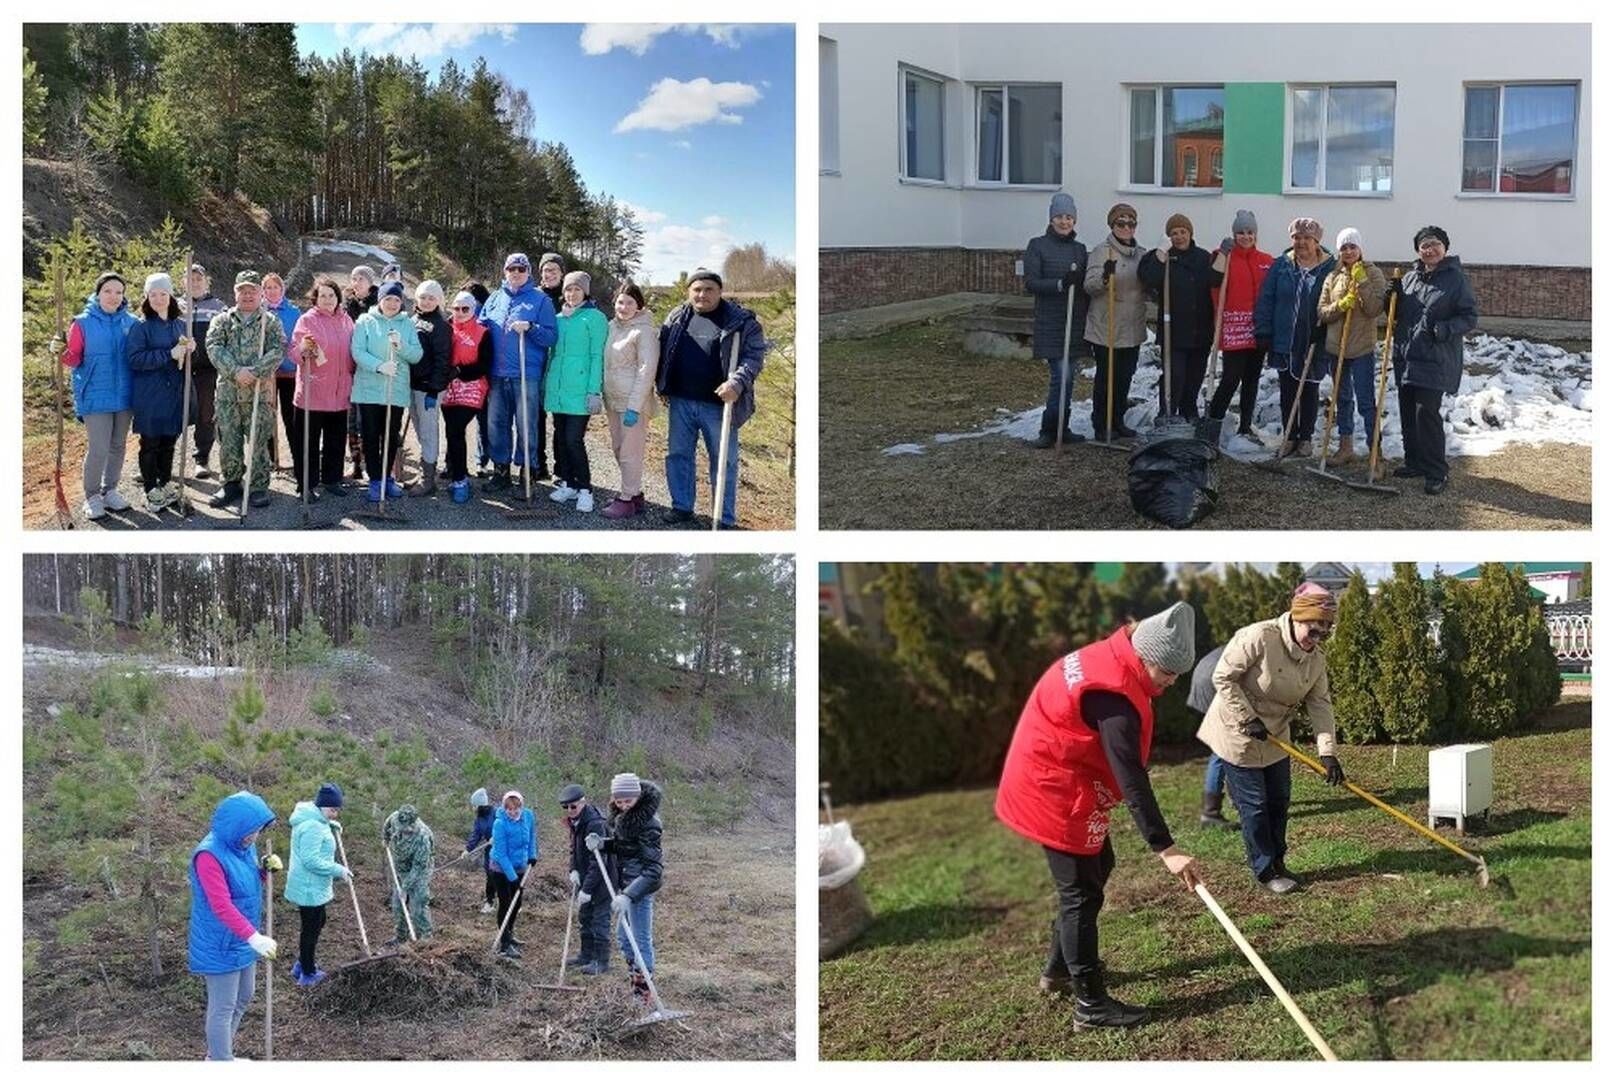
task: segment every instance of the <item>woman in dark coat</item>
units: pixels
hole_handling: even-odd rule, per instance
[[[1089,302],[1082,289],[1088,249],[1075,237],[1076,210],[1073,197],[1063,191],[1051,196],[1049,225],[1043,234],[1029,240],[1024,256],[1025,288],[1034,296],[1033,355],[1048,362],[1050,382],[1039,434],[1033,445],[1044,449],[1055,446],[1059,417],[1058,410],[1063,374],[1068,378],[1066,421],[1070,422],[1072,361],[1088,354],[1083,337]],[[1068,360],[1062,361],[1067,348],[1065,317],[1070,293],[1074,291],[1072,337]],[[1084,438],[1062,423],[1064,443],[1081,442]]]
[[[1169,397],[1172,411],[1190,421],[1198,420],[1198,395],[1204,379],[1214,326],[1212,291],[1211,256],[1193,242],[1193,226],[1187,215],[1175,214],[1167,220],[1166,231],[1170,245],[1168,249],[1154,249],[1145,254],[1138,267],[1139,280],[1153,295],[1159,309],[1167,309],[1162,293],[1170,273],[1171,354],[1165,356],[1173,381],[1163,393],[1163,407]],[[1165,324],[1157,340],[1166,345]]]
[[[1457,256],[1448,255],[1449,239],[1443,228],[1426,225],[1413,238],[1418,258],[1412,269],[1390,287],[1399,295],[1396,311],[1395,343],[1395,375],[1398,384],[1404,464],[1395,471],[1397,477],[1421,477],[1428,495],[1440,494],[1449,482],[1441,406],[1444,395],[1458,392],[1463,370],[1464,336],[1477,325],[1477,310],[1474,293]]]
[[[183,430],[184,359],[194,344],[186,337],[178,303],[174,298],[172,279],[162,272],[149,276],[144,284],[141,318],[128,330],[127,353],[132,382],[133,431],[140,436],[138,463],[148,508],[154,513],[181,500],[181,491],[171,483],[175,446]],[[198,408],[191,404],[191,416]]]
[[[617,893],[611,904],[612,913],[623,921],[617,932],[617,941],[630,970],[630,981],[636,999],[648,1007],[652,998],[644,973],[656,970],[653,943],[653,897],[661,886],[664,864],[661,841],[663,828],[658,813],[662,797],[660,787],[627,771],[613,777],[607,836],[591,833],[585,837],[585,846],[593,853],[603,854],[599,860],[616,879]],[[636,958],[633,943],[640,949]]]
[[[1331,372],[1326,350],[1326,327],[1317,321],[1317,302],[1325,279],[1336,261],[1320,244],[1323,226],[1311,217],[1299,217],[1290,223],[1291,248],[1273,262],[1258,294],[1254,314],[1255,334],[1261,348],[1269,355],[1268,362],[1278,373],[1283,435],[1278,456],[1309,455],[1316,421],[1320,383]]]

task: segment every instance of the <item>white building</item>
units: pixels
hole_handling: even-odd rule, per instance
[[[1410,261],[1412,234],[1425,223],[1444,227],[1469,270],[1484,313],[1588,320],[1590,314],[1589,25],[1058,24],[823,24],[820,42],[820,281],[823,312],[963,291],[1017,291],[1016,260],[1027,239],[1044,231],[1050,193],[1064,188],[1076,197],[1080,235],[1090,246],[1106,235],[1105,214],[1117,200],[1136,206],[1141,245],[1162,243],[1165,218],[1180,211],[1193,220],[1198,242],[1214,248],[1240,207],[1257,214],[1263,249],[1284,249],[1289,219],[1309,214],[1324,223],[1326,246],[1342,226],[1358,226],[1374,261]]]

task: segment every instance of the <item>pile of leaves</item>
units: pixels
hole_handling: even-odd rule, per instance
[[[311,1008],[334,1015],[363,1019],[416,1020],[434,1018],[467,1006],[493,1005],[521,989],[514,979],[515,969],[483,948],[456,943],[439,942],[408,946],[330,969],[327,980],[306,992]]]

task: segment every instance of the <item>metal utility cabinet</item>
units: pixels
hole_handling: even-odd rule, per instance
[[[1485,744],[1463,744],[1429,750],[1429,801],[1428,816],[1430,829],[1441,818],[1454,819],[1457,831],[1464,830],[1467,816],[1488,815],[1492,797],[1492,748]]]

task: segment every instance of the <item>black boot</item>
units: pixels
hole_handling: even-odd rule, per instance
[[[1073,1026],[1074,1031],[1096,1028],[1124,1028],[1137,1026],[1147,1022],[1151,1016],[1149,1008],[1122,1003],[1106,994],[1102,971],[1097,968],[1072,978],[1074,995]]]
[[[499,492],[504,491],[512,486],[512,482],[509,471],[509,466],[496,465],[493,474],[487,484],[485,490],[492,492]]]
[[[1202,827],[1215,828],[1233,831],[1239,830],[1239,824],[1225,820],[1221,812],[1223,795],[1219,793],[1203,793],[1200,820]]]
[[[1277,875],[1288,879],[1300,886],[1306,885],[1306,881],[1304,877],[1297,873],[1293,872],[1287,868],[1282,857],[1278,857],[1274,862],[1274,867]]]
[[[214,508],[225,508],[239,501],[244,496],[241,481],[228,481],[214,494],[207,500],[208,504]]]

